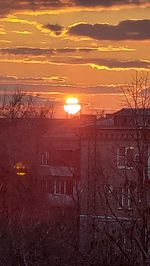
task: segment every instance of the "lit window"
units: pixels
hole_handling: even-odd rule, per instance
[[[20,162],[17,162],[14,166],[15,171],[16,169],[16,174],[19,176],[23,176],[27,174],[26,169],[27,168],[24,163]]]

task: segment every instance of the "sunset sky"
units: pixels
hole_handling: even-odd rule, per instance
[[[68,95],[72,95],[78,97],[81,103],[90,106],[89,108],[101,108],[106,110],[119,109],[122,105],[120,88],[131,81],[135,75],[135,72],[149,71],[150,65],[150,0],[0,0],[0,85],[1,93],[6,90],[8,94],[18,88],[35,95],[39,95],[42,99],[47,98],[58,103],[63,102]]]

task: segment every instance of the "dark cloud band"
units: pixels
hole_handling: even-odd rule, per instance
[[[149,1],[141,0],[73,0],[73,2],[74,2],[76,6],[80,6],[93,7],[100,6],[105,7],[109,7],[119,5],[117,6],[128,5],[140,5],[145,3],[149,3]]]
[[[81,36],[87,37],[99,40],[149,40],[150,38],[150,20],[128,20],[120,22],[118,25],[100,24],[93,24],[95,25],[82,23],[71,26],[68,32],[70,35]]]
[[[6,48],[0,49],[0,53],[1,55],[6,54],[11,55],[15,55],[17,61],[17,56],[21,56],[23,62],[31,62],[32,64],[32,60],[35,62],[42,62],[47,64],[50,63],[57,64],[84,65],[88,65],[99,68],[104,69],[106,68],[111,69],[147,69],[147,71],[150,67],[150,61],[148,60],[130,60],[124,61],[113,59],[106,59],[95,57],[88,57],[88,58],[72,56],[57,56],[56,52],[57,53],[73,53],[77,51],[79,51],[79,49],[68,48],[60,49],[54,50],[56,49],[47,49],[23,47],[24,48]],[[86,52],[88,51],[84,50],[82,51]],[[37,59],[39,55],[40,59]],[[40,56],[42,56],[42,60],[41,58]]]
[[[138,6],[143,5],[150,5],[149,0],[72,0],[68,1],[60,0],[0,0],[0,13],[1,15],[5,15],[12,12],[28,10],[36,11],[45,10],[58,9],[71,7],[81,7],[85,8],[100,7],[105,8],[116,6],[123,6],[134,5]]]
[[[43,48],[25,47],[19,47],[15,48],[4,48],[0,49],[0,54],[6,54],[19,55],[36,56],[44,56],[42,55],[48,56],[53,55],[58,53],[59,54],[74,53],[79,52],[88,53],[93,51],[97,51],[99,49],[95,48],[63,48],[53,49]]]

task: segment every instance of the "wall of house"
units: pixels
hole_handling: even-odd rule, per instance
[[[1,171],[0,176],[0,186],[6,186],[2,189],[7,192],[0,194],[2,209],[4,205],[8,212],[14,216],[20,215],[22,209],[27,213],[32,217],[34,216],[34,210],[36,209],[35,217],[41,216],[50,211],[53,204],[53,213],[57,207],[61,210],[63,205],[66,205],[65,209],[74,207],[73,200],[71,202],[70,198],[58,197],[62,194],[68,195],[72,197],[76,191],[76,185],[79,180],[79,164],[80,158],[79,143],[78,139],[74,134],[75,129],[70,128],[67,120],[67,127],[65,121],[38,120],[34,119],[33,120],[19,119],[14,120],[2,119],[0,122],[0,139],[1,143],[0,150],[0,159],[1,157],[0,167]],[[58,195],[54,205],[54,200],[47,197],[52,191]],[[42,155],[46,156],[41,160]],[[49,185],[53,183],[53,188]],[[50,181],[48,185],[48,180]],[[53,175],[51,172],[52,169]]]
[[[125,220],[129,218],[132,207],[132,203],[131,198],[135,197],[139,205],[140,203],[139,193],[138,189],[139,181],[139,174],[146,178],[147,166],[147,161],[145,161],[145,166],[140,166],[139,159],[139,144],[136,138],[137,134],[134,130],[117,128],[101,128],[96,130],[96,134],[91,131],[91,134],[87,131],[82,132],[81,141],[81,192],[80,199],[81,211],[80,220],[81,248],[83,250],[87,248],[87,243],[93,223],[97,220],[101,221],[111,220],[115,214],[117,218]],[[143,145],[143,157],[147,152],[147,142],[144,147],[141,139],[140,141],[140,149]],[[122,156],[119,154],[120,150],[126,153]],[[141,168],[143,173],[139,172]]]

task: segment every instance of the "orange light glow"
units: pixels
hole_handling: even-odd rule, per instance
[[[72,98],[68,98],[66,101],[66,104],[64,105],[64,109],[66,113],[73,115],[77,113],[81,110],[81,106],[78,102],[78,99],[77,99],[73,97],[70,97]]]
[[[20,176],[22,176],[26,175],[26,170],[25,172],[26,167],[25,166],[22,162],[17,162],[19,163],[16,163],[14,167],[16,170],[16,174]]]

